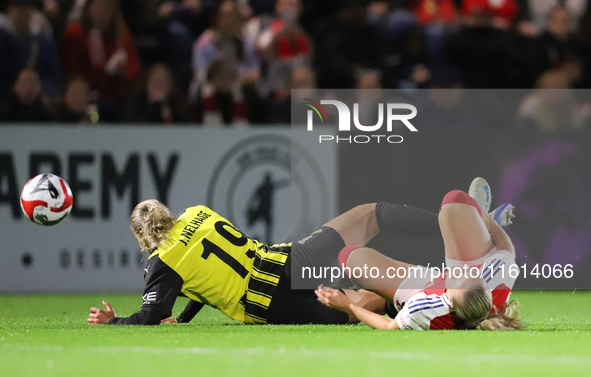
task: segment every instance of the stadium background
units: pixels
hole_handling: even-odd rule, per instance
[[[589,173],[588,144],[591,119],[590,85],[591,7],[588,1],[520,0],[299,1],[295,0],[225,1],[9,0],[0,2],[0,120],[2,124],[0,219],[13,238],[2,246],[2,255],[7,257],[2,292],[52,290],[34,270],[45,266],[42,255],[53,255],[50,266],[109,269],[119,257],[120,277],[139,258],[124,225],[129,203],[156,195],[180,212],[183,207],[201,202],[220,208],[236,198],[247,203],[266,174],[260,166],[248,186],[230,191],[230,180],[213,189],[202,183],[214,179],[213,166],[220,167],[226,151],[257,135],[289,134],[292,90],[355,88],[360,89],[400,89],[406,99],[427,109],[418,115],[422,139],[393,148],[338,145],[326,151],[330,157],[308,151],[317,165],[325,162],[322,173],[330,176],[325,195],[319,187],[309,188],[327,207],[307,220],[311,228],[360,202],[401,201],[436,211],[439,198],[449,189],[461,187],[478,174],[492,182],[497,200],[514,202],[524,213],[510,231],[524,251],[522,262],[574,264],[581,272],[589,267]],[[76,201],[68,224],[49,230],[25,228],[15,195],[26,180],[38,172],[54,172],[73,182]],[[437,259],[441,245],[428,240],[377,239],[376,247],[418,264]],[[195,194],[167,196],[166,179],[176,179],[174,169],[190,160],[198,167],[211,163]],[[526,282],[521,287],[588,288],[588,279],[580,272],[573,280]],[[248,229],[245,208],[226,215],[240,227],[263,238],[264,229]],[[139,289],[141,281],[125,279],[96,289]],[[98,233],[107,220],[118,224],[107,243]],[[40,279],[24,288],[11,275],[27,273]],[[30,232],[49,232],[34,245],[19,243]],[[190,173],[174,183],[191,194]],[[167,160],[172,176],[157,176]],[[58,290],[87,290],[85,285],[61,286]],[[75,245],[63,243],[75,233],[82,239]],[[191,149],[175,147],[175,139],[195,146]],[[166,139],[169,155],[156,156]],[[103,240],[82,247],[85,236]],[[161,180],[150,190],[149,173]],[[122,256],[111,255],[107,250],[125,250]],[[119,159],[108,157],[111,150],[119,150]],[[269,242],[286,241],[285,230],[282,236]],[[483,91],[494,95],[476,100]],[[95,142],[102,137],[105,141],[100,149]],[[89,230],[72,232],[85,224]]]
[[[378,1],[356,0],[243,0],[231,1],[209,0],[1,0],[0,5],[0,121],[86,123],[96,120],[97,109],[101,124],[120,121],[189,126],[289,124],[289,89],[306,88],[535,88],[589,88],[591,84],[591,7],[587,0],[404,0]],[[530,128],[547,130],[580,128],[581,124],[534,124]]]
[[[0,0],[0,241],[0,362],[7,375],[111,375],[156,374],[264,375],[333,374],[357,376],[399,373],[453,375],[587,375],[589,366],[589,293],[579,290],[590,286],[591,222],[590,94],[591,82],[591,0],[235,0]],[[138,200],[158,196],[177,212],[199,202],[222,207],[241,228],[247,228],[247,204],[269,170],[278,183],[288,175],[284,145],[299,129],[290,129],[292,89],[400,89],[411,102],[419,98],[432,116],[420,119],[420,132],[399,145],[334,145],[321,150],[304,150],[309,162],[302,170],[313,176],[307,187],[318,201],[309,228],[357,204],[383,200],[437,210],[442,195],[450,189],[465,188],[474,176],[485,176],[492,185],[496,203],[509,200],[517,206],[517,218],[510,231],[521,253],[519,263],[574,263],[574,279],[518,280],[518,288],[568,288],[572,291],[516,291],[530,330],[511,334],[464,333],[428,334],[372,331],[365,326],[277,326],[257,327],[237,326],[208,308],[190,324],[142,330],[86,326],[88,307],[108,298],[122,316],[131,314],[139,308],[142,270],[136,243],[128,229],[129,209]],[[23,183],[38,172],[55,172],[67,180],[76,191],[74,212],[55,228],[41,228],[24,218],[16,201]],[[395,238],[380,235],[372,244],[379,250],[415,263],[442,261],[438,240]],[[270,161],[270,165],[251,165],[251,174],[232,192],[232,174],[239,174],[240,161]],[[293,223],[281,217],[271,233],[280,238]],[[497,100],[473,103],[480,90],[497,94]],[[266,230],[260,223],[248,230],[265,239]],[[251,151],[248,159],[234,160],[232,151]],[[261,146],[251,142],[253,138],[271,142]],[[231,200],[242,203],[232,211]]]

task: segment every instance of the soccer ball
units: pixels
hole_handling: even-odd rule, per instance
[[[70,212],[72,208],[73,200],[71,189],[65,181],[56,175],[50,174],[41,174],[28,181],[23,188],[21,195],[21,207],[26,216],[32,221],[37,224],[46,226],[55,225],[64,219]]]

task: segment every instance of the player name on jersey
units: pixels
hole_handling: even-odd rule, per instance
[[[178,241],[182,243],[186,246],[197,229],[202,225],[204,221],[208,219],[211,215],[202,211],[200,211],[183,229],[179,238]]]

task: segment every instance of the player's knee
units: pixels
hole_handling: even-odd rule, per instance
[[[460,190],[452,190],[447,193],[444,197],[441,205],[459,203],[464,203],[468,201],[470,199],[474,200],[465,192]]]
[[[448,211],[452,209],[450,206],[444,207],[447,204],[467,204],[472,206],[476,208],[480,215],[482,215],[481,209],[475,199],[470,196],[465,192],[460,190],[452,190],[445,195],[443,199],[441,204],[440,211],[442,211],[445,207]]]
[[[356,246],[345,246],[339,253],[338,258],[339,266],[343,267],[347,267],[347,261],[352,252],[362,247]]]
[[[354,208],[356,217],[362,221],[365,225],[367,231],[371,233],[375,233],[379,232],[379,228],[377,222],[376,209],[377,203],[368,203],[360,205]]]
[[[351,208],[350,212],[354,213],[356,217],[360,218],[365,217],[375,216],[376,203],[366,203],[364,204],[358,205],[352,209]]]
[[[347,246],[343,248],[340,252],[338,256],[339,267],[343,269],[343,276],[347,276],[353,283],[355,283],[351,277],[351,271],[355,266],[351,266],[350,259],[352,254],[358,257],[362,250],[368,250],[368,248],[363,247],[359,246],[355,246],[351,245],[352,246]],[[353,265],[355,265],[359,262],[353,262]]]

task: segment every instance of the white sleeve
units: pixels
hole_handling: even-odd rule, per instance
[[[482,266],[481,275],[487,286],[491,290],[496,288],[503,283],[507,288],[512,289],[515,282],[519,274],[520,270],[518,266],[515,262],[515,256],[508,251],[504,250],[500,250],[484,261]]]
[[[428,330],[430,327],[430,319],[420,310],[411,312],[409,309],[416,300],[422,298],[420,294],[413,296],[399,312],[395,318],[397,322],[400,329],[424,330]],[[421,295],[424,297],[426,295]]]

